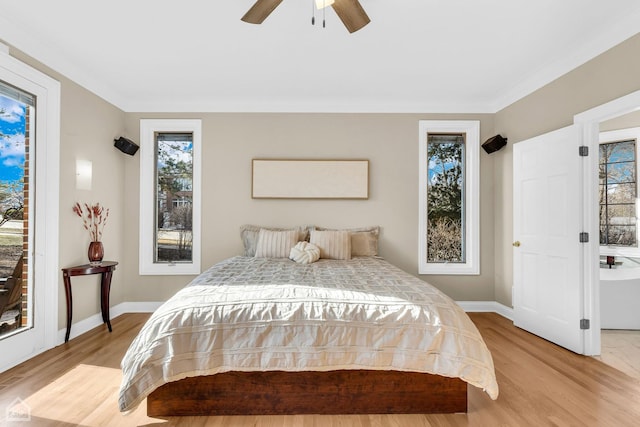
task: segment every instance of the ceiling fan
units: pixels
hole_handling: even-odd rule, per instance
[[[357,31],[367,25],[371,21],[360,4],[358,0],[326,0],[326,6],[330,4],[347,29],[351,33]],[[256,2],[241,19],[244,22],[256,24],[261,24],[275,9],[283,0],[257,0]]]

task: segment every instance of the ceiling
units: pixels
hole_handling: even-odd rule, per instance
[[[316,26],[311,26],[312,0],[286,0],[260,25],[247,24],[239,20],[255,0],[134,0],[89,1],[3,0],[0,15],[0,39],[33,57],[127,112],[235,111],[240,112],[495,112],[640,31],[640,1],[628,0],[360,0],[372,23],[350,35],[330,7],[326,10],[326,28],[321,28],[322,12],[316,12]]]

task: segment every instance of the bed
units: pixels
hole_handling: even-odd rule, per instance
[[[236,256],[212,266],[165,303],[153,314],[132,343],[122,362],[123,377],[119,399],[120,410],[126,412],[136,408],[146,397],[149,416],[230,414],[315,413],[403,413],[466,412],[467,383],[483,389],[494,399],[499,395],[492,358],[481,336],[467,315],[456,303],[432,286],[376,256],[357,256],[347,260],[322,259],[308,264],[300,264],[286,258]]]
[[[240,230],[245,249],[243,254],[217,263],[197,277],[154,312],[132,343],[122,361],[123,376],[119,399],[120,411],[127,413],[147,399],[147,412],[150,416],[267,414],[430,413],[467,412],[467,384],[481,388],[494,400],[498,397],[498,389],[491,355],[474,324],[459,306],[436,288],[396,267],[377,255],[378,227],[346,230],[324,230],[319,228],[273,229],[248,226]]]

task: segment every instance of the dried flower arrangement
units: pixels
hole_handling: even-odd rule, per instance
[[[109,208],[106,209],[98,203],[92,205],[86,204],[88,203],[81,204],[77,202],[73,207],[73,210],[83,221],[84,228],[89,231],[92,241],[101,242],[104,227],[109,214]]]

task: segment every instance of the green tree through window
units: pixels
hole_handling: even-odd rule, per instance
[[[193,224],[192,192],[193,172],[193,135],[189,133],[157,133],[156,138],[156,148],[157,158],[156,167],[157,175],[156,222],[156,262],[183,262],[192,260]]]

